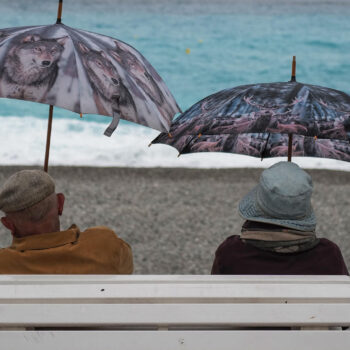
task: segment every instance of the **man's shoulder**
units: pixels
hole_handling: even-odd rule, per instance
[[[2,263],[8,259],[10,259],[17,255],[18,253],[18,251],[14,249],[11,248],[11,246],[7,247],[0,248],[0,260]]]
[[[95,227],[90,227],[80,232],[81,236],[87,238],[92,239],[97,238],[95,239],[100,239],[103,237],[104,241],[106,239],[113,239],[111,240],[119,239],[115,231],[114,231],[110,228],[106,226],[93,226]]]
[[[108,245],[108,242],[119,245],[125,243],[127,243],[119,237],[118,236],[115,231],[110,228],[106,226],[93,226],[95,227],[90,227],[85,230],[80,232],[80,238],[84,241],[89,241],[100,242],[104,246]]]
[[[2,247],[4,248],[0,248],[0,256],[4,256],[3,255],[8,253],[12,250],[11,249],[10,247]]]
[[[80,233],[98,234],[112,234],[116,235],[116,233],[110,228],[106,226],[93,226],[95,227],[90,227],[85,230],[82,232]]]

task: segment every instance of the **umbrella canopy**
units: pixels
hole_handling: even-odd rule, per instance
[[[54,105],[82,114],[98,114],[114,117],[112,122],[104,134],[110,136],[117,126],[120,118],[156,129],[160,131],[167,131],[175,114],[181,111],[166,85],[148,61],[135,49],[122,41],[106,36],[71,28],[61,23],[62,0],[60,0],[57,21],[55,25],[34,26],[0,29],[0,97],[19,99],[43,103],[50,105],[50,119],[52,119],[52,109]]]
[[[269,133],[254,133],[230,134],[186,136],[178,137],[164,133],[151,142],[154,143],[161,143],[173,146],[182,154],[201,152],[224,152],[240,154],[264,158],[288,156],[289,138],[289,134]],[[324,139],[299,135],[293,135],[292,144],[292,152],[293,156],[302,156],[328,158],[336,159],[346,161],[350,161],[350,146],[349,141]]]
[[[33,101],[61,107],[77,113],[115,116],[162,131],[167,131],[174,115],[180,110],[167,87],[150,63],[136,50],[122,41],[101,35],[71,28],[63,24],[53,24],[55,25],[23,27],[0,30],[0,96],[5,97]]]
[[[169,133],[161,133],[152,143],[163,143],[176,147],[180,153],[185,153],[207,151],[217,151],[237,153],[261,157],[283,156],[288,154],[288,149],[296,156],[310,156],[332,158],[350,161],[350,96],[343,92],[323,87],[304,84],[294,81],[265,84],[246,85],[224,90],[207,97],[195,104],[173,121]]]

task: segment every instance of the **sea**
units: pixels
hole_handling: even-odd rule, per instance
[[[206,96],[223,89],[245,84],[285,81],[290,80],[292,55],[297,57],[297,81],[329,87],[350,93],[350,1],[340,0],[172,0],[63,0],[62,22],[69,26],[112,36],[130,44],[142,53],[160,74],[183,111]],[[148,147],[149,143],[160,133],[156,130],[123,121],[110,139],[102,134],[110,122],[110,118],[97,115],[80,115],[55,107],[50,154],[50,165],[85,166],[230,168],[235,167],[267,167],[283,158],[261,159],[234,154],[214,153],[191,154],[178,156],[178,152],[169,146],[159,144]],[[42,165],[44,160],[48,111],[48,105],[0,98],[0,165]],[[58,0],[0,0],[0,28],[33,25],[51,24],[56,21]],[[323,168],[350,171],[350,163],[325,159],[299,157],[292,160],[306,168]]]

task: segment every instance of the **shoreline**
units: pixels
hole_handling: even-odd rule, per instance
[[[233,234],[239,234],[243,220],[239,217],[237,206],[240,199],[255,186],[263,169],[253,168],[200,169],[182,168],[157,168],[53,166],[48,169],[56,181],[56,191],[65,193],[66,203],[61,222],[62,229],[66,229],[73,223],[77,224],[82,230],[90,226],[103,225],[109,226],[132,247],[136,274],[209,274],[217,246],[227,237]],[[350,268],[350,242],[348,229],[350,222],[348,211],[350,204],[350,172],[336,170],[304,169],[312,176],[314,185],[313,204],[318,221],[317,230],[318,236],[327,238],[335,242],[341,249],[346,263]],[[42,169],[37,166],[0,166],[0,185],[14,172],[24,169]],[[11,240],[4,227],[0,227],[0,246],[6,246]]]
[[[262,161],[258,158],[239,154],[220,152],[201,152],[182,155],[178,158],[178,151],[173,147],[163,144],[154,144],[150,147],[147,147],[153,139],[159,135],[159,131],[135,125],[122,123],[118,126],[118,130],[112,138],[103,136],[106,125],[100,122],[92,121],[85,122],[86,117],[83,121],[78,118],[71,119],[59,118],[55,119],[52,135],[50,151],[50,166],[65,166],[69,164],[85,167],[131,167],[154,168],[158,167],[173,168],[218,169],[245,168],[266,168],[279,161],[285,161],[288,157],[266,158]],[[7,166],[42,166],[44,162],[47,127],[47,118],[43,119],[28,116],[18,117],[0,117],[1,126],[0,133],[0,161]],[[331,169],[350,172],[350,162],[314,157],[293,157],[293,161],[303,168],[326,169]],[[17,141],[20,134],[21,143]],[[19,134],[19,130],[26,131]]]

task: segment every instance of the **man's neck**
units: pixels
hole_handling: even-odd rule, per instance
[[[28,225],[29,227],[24,230],[18,231],[17,231],[12,235],[17,238],[22,238],[30,236],[48,233],[56,232],[60,231],[60,227],[59,223],[54,225],[52,223],[48,222],[49,223],[41,223],[40,225],[36,225],[32,224],[33,225]]]

